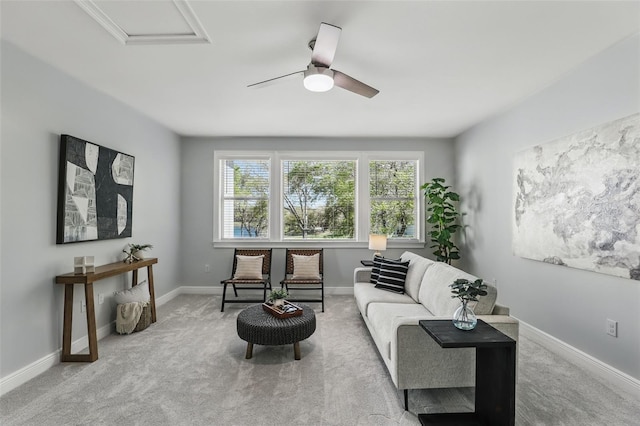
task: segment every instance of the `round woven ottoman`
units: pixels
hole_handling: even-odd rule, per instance
[[[274,316],[269,313],[264,311],[262,305],[258,304],[245,309],[238,314],[237,321],[237,332],[239,337],[247,342],[246,359],[252,358],[253,344],[266,345],[279,345],[294,344],[294,360],[300,360],[300,351],[299,342],[307,338],[313,334],[316,328],[316,319],[314,310],[306,305],[298,304],[303,310],[303,314],[299,316],[281,319]]]

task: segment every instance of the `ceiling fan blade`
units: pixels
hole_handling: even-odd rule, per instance
[[[337,70],[333,70],[334,72],[334,85],[366,97],[371,98],[378,94],[380,92],[378,90],[359,81]]]
[[[311,59],[311,62],[315,65],[320,65],[329,68],[333,61],[341,31],[341,28],[333,25],[322,22],[320,28],[316,37]]]
[[[298,75],[303,76],[305,71],[303,70],[270,79],[256,83],[248,85],[247,87],[260,88],[270,86],[270,85],[286,81],[294,78],[298,76]]]

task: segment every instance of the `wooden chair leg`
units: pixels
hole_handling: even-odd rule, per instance
[[[239,297],[238,296],[237,290],[235,284],[232,284],[235,296],[235,297]]]
[[[322,308],[322,312],[326,311],[325,310],[325,303],[324,290],[324,286],[322,283],[321,290],[321,294]]]
[[[224,307],[226,295],[227,285],[227,283],[224,283],[223,290],[222,301],[221,312],[224,312]]]

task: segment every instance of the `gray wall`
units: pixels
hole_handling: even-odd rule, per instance
[[[181,284],[197,286],[219,285],[220,281],[230,276],[233,249],[213,247],[213,160],[214,150],[311,150],[352,151],[405,150],[425,151],[425,178],[444,177],[451,182],[453,178],[453,142],[447,139],[366,139],[254,138],[183,138],[182,149],[182,173],[181,204],[185,206],[182,216],[182,260]],[[330,287],[351,287],[353,280],[353,268],[360,265],[359,260],[372,258],[372,252],[363,246],[363,248],[325,248],[325,286]],[[272,266],[273,282],[279,282],[284,277],[284,248],[275,248]],[[385,256],[399,256],[405,249],[398,248],[385,251]],[[410,249],[425,256],[430,250]],[[211,273],[205,273],[205,264],[211,264]]]
[[[457,175],[467,217],[466,267],[475,274],[486,279],[497,279],[500,301],[511,307],[513,315],[539,329],[640,380],[640,282],[582,270],[571,269],[515,257],[511,248],[511,229],[513,162],[514,154],[531,146],[547,142],[640,111],[640,36],[636,35],[617,44],[583,64],[546,89],[506,112],[471,129],[456,139]],[[605,335],[605,322],[607,318],[619,321],[619,338]]]
[[[151,254],[159,258],[159,264],[154,269],[157,297],[175,288],[178,274],[179,204],[179,138],[165,128],[111,98],[88,87],[32,57],[13,45],[3,41],[1,71],[2,96],[1,165],[1,253],[0,320],[0,377],[4,377],[56,351],[61,347],[62,327],[63,286],[54,284],[54,276],[72,271],[74,256],[94,255],[97,265],[120,260],[122,248],[129,242],[152,243],[155,247]],[[133,238],[59,245],[55,245],[59,136],[63,132],[135,156],[135,169],[133,222]],[[123,276],[102,281],[95,286],[96,304],[99,292],[107,294],[104,305],[96,305],[98,328],[116,318],[111,293],[128,285],[129,277]],[[79,304],[84,297],[82,286],[75,286],[73,341],[86,334],[86,315],[80,313]]]

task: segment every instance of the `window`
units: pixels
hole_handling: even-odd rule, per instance
[[[282,162],[283,202],[283,239],[353,239],[355,234],[355,181],[356,161],[321,161],[287,160]]]
[[[223,179],[223,196],[222,211],[223,235],[225,239],[240,238],[269,238],[269,192],[270,183],[269,160],[237,159],[226,159],[222,161]]]
[[[367,242],[370,233],[386,234],[392,247],[395,241],[407,248],[424,240],[419,218],[421,204],[419,195],[420,167],[424,152],[337,152],[215,151],[214,156],[215,181],[214,208],[214,242],[231,244],[240,239],[246,242],[262,242],[273,247],[290,246],[291,242],[317,244],[360,247]]]
[[[416,211],[415,207],[416,179],[416,161],[373,160],[369,162],[370,229],[371,233],[384,234],[392,238],[416,238]]]

